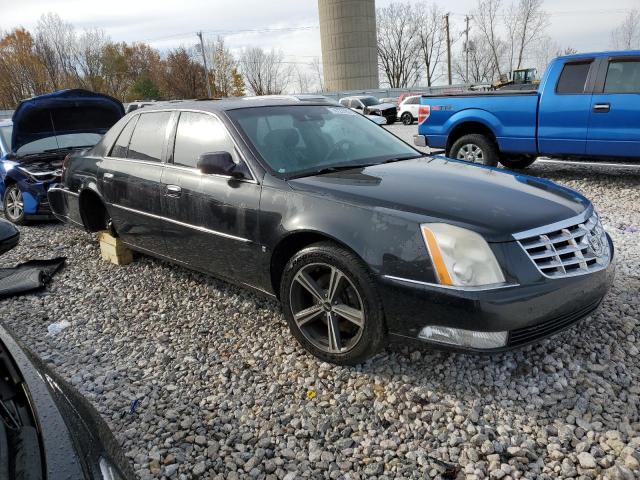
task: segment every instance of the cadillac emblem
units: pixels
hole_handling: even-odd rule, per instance
[[[594,254],[598,257],[602,256],[605,250],[605,247],[601,230],[599,228],[595,228],[590,232],[588,234],[587,239],[588,243],[592,250]]]

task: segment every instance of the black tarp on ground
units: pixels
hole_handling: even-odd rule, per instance
[[[59,257],[54,259],[44,260],[31,260],[18,265],[14,267],[0,268],[0,299],[40,289],[44,287],[51,279],[54,274],[64,265],[67,257]]]

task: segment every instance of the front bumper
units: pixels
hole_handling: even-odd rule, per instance
[[[613,281],[615,273],[615,259],[612,245],[611,261],[607,267],[594,273],[559,279],[543,279],[529,285],[512,285],[489,289],[460,289],[400,279],[396,277],[381,277],[379,283],[391,341],[416,341],[448,349],[485,352],[496,352],[524,346],[568,328],[597,309]],[[479,332],[508,332],[505,345],[496,348],[480,349],[423,340],[419,336],[424,327],[437,326]]]

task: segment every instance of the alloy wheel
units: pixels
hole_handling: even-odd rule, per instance
[[[13,186],[9,188],[6,194],[7,196],[5,203],[5,212],[9,219],[13,221],[19,220],[22,216],[24,211],[24,206],[22,194],[18,187]]]
[[[305,338],[317,348],[325,352],[334,354],[347,352],[356,346],[363,333],[365,321],[364,305],[360,294],[353,283],[344,272],[334,266],[323,263],[314,263],[303,266],[295,275],[290,288],[290,305],[294,320],[298,328]]]
[[[484,163],[484,153],[481,148],[477,145],[473,144],[464,144],[458,151],[456,158],[462,160],[474,163]]]

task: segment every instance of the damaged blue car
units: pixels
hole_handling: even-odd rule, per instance
[[[15,224],[21,224],[29,220],[53,218],[47,198],[47,193],[49,186],[60,181],[64,159],[68,154],[94,146],[101,138],[124,114],[124,107],[120,101],[112,97],[81,89],[69,89],[38,96],[20,102],[10,120],[0,121],[0,205],[6,219]]]

